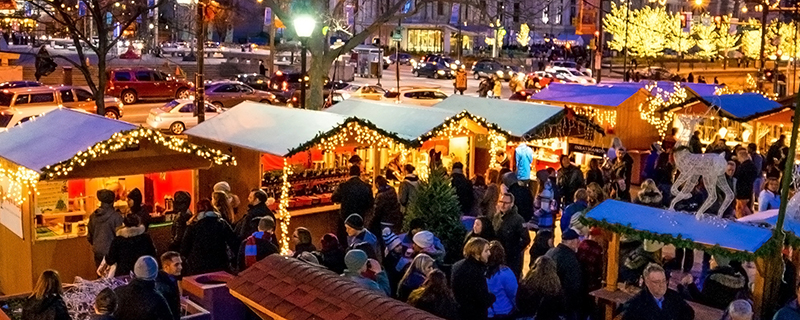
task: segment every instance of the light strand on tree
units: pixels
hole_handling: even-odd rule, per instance
[[[283,170],[280,201],[279,199],[278,219],[280,220],[281,237],[280,242],[282,255],[287,255],[290,253],[289,242],[289,227],[291,218],[291,214],[288,210],[289,202],[289,193],[291,189],[291,184],[289,181],[289,177],[292,173],[292,169],[288,162],[287,158],[283,158]]]

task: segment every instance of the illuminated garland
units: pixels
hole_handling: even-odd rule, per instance
[[[489,168],[494,169],[500,169],[500,164],[497,160],[495,156],[497,153],[502,151],[504,152],[507,144],[507,140],[505,136],[499,133],[495,130],[488,130],[488,139],[490,143],[490,159]]]
[[[182,139],[174,137],[166,137],[159,132],[150,129],[140,128],[115,133],[110,139],[97,143],[85,151],[78,152],[72,159],[66,160],[54,165],[49,165],[42,169],[42,179],[52,179],[67,175],[77,166],[85,166],[87,162],[100,156],[114,152],[138,146],[141,139],[144,139],[152,143],[166,147],[174,151],[196,155],[212,162],[217,165],[231,165],[235,166],[237,163],[234,157],[223,153],[219,150],[194,144]]]
[[[8,189],[0,193],[0,204],[4,201],[9,200],[21,207],[25,200],[23,192],[23,187],[28,187],[27,195],[30,195],[34,193],[38,194],[37,188],[37,184],[39,180],[39,173],[24,167],[18,166],[14,169],[5,167],[0,163],[0,175],[9,179],[9,184]]]
[[[616,127],[617,121],[617,110],[606,110],[589,106],[577,106],[571,105],[567,106],[574,111],[578,115],[583,116],[591,120],[595,121],[601,125],[607,125],[612,128]]]
[[[280,220],[281,236],[280,242],[282,255],[289,255],[289,227],[291,216],[290,212],[288,211],[289,199],[289,193],[291,186],[288,178],[292,173],[292,169],[288,162],[287,158],[284,158],[281,194],[277,218]]]
[[[688,95],[686,89],[677,82],[674,85],[674,89],[671,93],[657,87],[656,83],[645,86],[645,91],[652,92],[654,88],[656,93],[647,98],[646,101],[638,106],[641,119],[646,121],[655,127],[662,139],[665,137],[666,133],[673,123],[675,118],[675,114],[667,109],[672,106],[680,105],[686,102]],[[658,116],[658,112],[663,112],[663,116]]]
[[[745,86],[739,89],[734,89],[728,86],[724,86],[716,88],[713,95],[743,94],[744,93],[756,93],[760,94],[766,98],[775,101],[778,97],[776,93],[771,93],[762,91],[758,89],[757,80],[753,78],[751,74],[747,74],[746,82]]]
[[[629,225],[625,226],[618,224],[609,223],[605,220],[600,221],[586,217],[583,215],[579,218],[584,225],[591,227],[598,227],[615,233],[632,236],[636,237],[643,240],[650,240],[674,245],[677,248],[683,248],[700,250],[712,255],[717,255],[739,261],[753,261],[758,257],[770,256],[777,253],[780,247],[778,242],[775,237],[771,238],[754,253],[745,251],[734,251],[723,248],[719,245],[707,246],[679,236],[678,237],[668,234],[653,233],[648,231],[636,230]]]
[[[383,147],[391,147],[398,144],[413,148],[421,146],[421,142],[414,140],[409,140],[399,137],[397,134],[389,132],[378,127],[369,121],[353,117],[348,117],[341,125],[326,132],[320,132],[311,140],[295,148],[291,149],[284,157],[290,157],[296,154],[316,147],[325,150],[332,150],[343,145],[350,139],[362,144],[371,145],[375,145]]]
[[[496,134],[501,134],[507,138],[512,136],[511,133],[503,129],[498,125],[487,121],[484,117],[473,115],[465,110],[451,117],[446,118],[442,124],[432,129],[428,132],[417,138],[417,142],[421,143],[435,137],[446,137],[451,138],[455,136],[469,133],[469,132],[460,132],[462,125],[460,120],[467,119],[471,120],[490,131],[495,131]]]

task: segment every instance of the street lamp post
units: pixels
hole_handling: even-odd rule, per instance
[[[300,108],[306,108],[306,87],[308,84],[306,72],[307,41],[313,32],[316,22],[312,16],[303,14],[293,19],[296,35],[300,38],[302,50],[301,51],[301,76],[302,82],[301,87]]]
[[[782,52],[779,48],[776,53],[776,57],[774,65],[773,78],[773,91],[776,95],[780,93],[779,86],[779,64],[782,57]]]

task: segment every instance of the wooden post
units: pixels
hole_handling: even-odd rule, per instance
[[[470,178],[475,177],[475,142],[476,138],[475,135],[471,135],[473,136],[468,136],[469,141],[469,145],[468,152],[469,152],[468,159],[468,169],[469,176]]]
[[[783,272],[782,258],[780,255],[760,257],[756,259],[756,269],[757,271],[754,286],[753,294],[755,311],[754,315],[760,315],[760,319],[771,319],[775,311],[780,307],[777,303],[779,290]]]
[[[606,290],[611,291],[615,291],[617,290],[619,263],[620,237],[618,233],[612,233],[612,237],[608,245],[608,257],[606,283]]]
[[[377,189],[376,179],[381,169],[380,162],[380,152],[378,147],[376,146],[372,146],[371,148],[372,153],[371,153],[373,169],[372,177],[373,185],[374,188]]]

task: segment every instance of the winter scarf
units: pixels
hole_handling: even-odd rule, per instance
[[[258,244],[259,241],[271,241],[272,233],[266,233],[262,231],[259,231],[254,233],[246,239],[244,255],[245,264],[248,268],[257,262]]]

